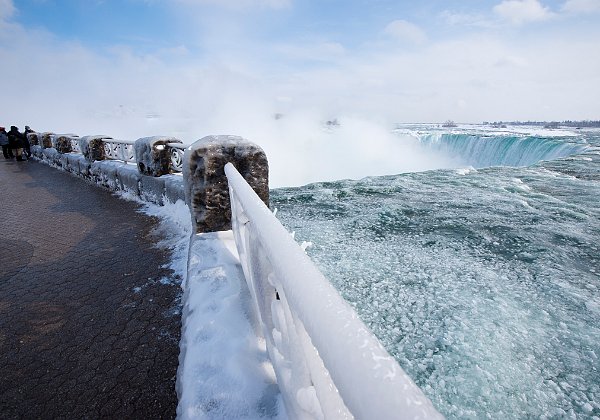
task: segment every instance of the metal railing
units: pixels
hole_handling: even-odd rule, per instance
[[[105,159],[112,160],[119,160],[128,163],[136,163],[135,148],[135,141],[123,140],[118,140],[107,137],[102,139]],[[179,143],[169,143],[164,146],[169,149],[171,166],[172,172],[178,173],[182,172],[183,158],[185,151],[190,145]],[[56,142],[58,138],[63,137],[68,138],[71,148],[72,153],[82,154],[79,137],[72,135],[56,135],[52,134],[50,137],[52,147],[57,148]],[[36,133],[41,137],[42,133]]]
[[[183,158],[185,150],[190,146],[185,144],[179,143],[168,143],[166,146],[170,148],[171,164],[171,169],[175,172],[182,172],[183,168]]]
[[[79,142],[79,138],[77,137],[70,137],[69,139],[71,146],[72,153],[82,154],[81,148]]]
[[[232,226],[242,268],[258,314],[261,328],[288,414],[290,418],[361,419],[416,418],[438,419],[442,417],[427,398],[383,347],[377,339],[359,319],[355,311],[338,293],[260,199],[231,163],[224,166],[229,185],[232,215]]]
[[[120,160],[129,163],[136,163],[135,152],[134,148],[135,142],[133,141],[121,140],[107,139],[103,139],[104,153],[106,159],[116,160]]]

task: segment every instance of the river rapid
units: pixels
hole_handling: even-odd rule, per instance
[[[408,135],[430,153],[450,157],[456,166],[423,172],[310,184],[302,187],[273,189],[272,206],[278,209],[277,217],[301,241],[313,242],[307,252],[345,298],[440,411],[449,418],[592,418],[600,415],[600,161],[600,131],[584,130],[541,132],[526,128],[498,130],[475,126],[447,130],[418,125],[397,129],[399,143]]]

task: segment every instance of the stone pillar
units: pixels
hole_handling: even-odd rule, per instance
[[[56,137],[55,143],[55,147],[58,152],[63,154],[72,152],[71,137],[71,135],[60,135]]]
[[[39,145],[39,133],[35,132],[33,132],[27,134],[27,138],[30,143],[31,146]]]
[[[268,174],[268,162],[264,151],[257,145],[245,139],[235,136],[207,136],[195,142],[185,151],[183,168],[185,195],[186,201],[190,209],[194,228],[197,233],[231,230],[231,210],[227,178],[224,171],[225,164],[231,162],[268,207],[269,201]]]
[[[79,139],[79,144],[81,152],[88,161],[91,162],[102,160],[106,159],[105,158],[104,144],[103,139],[112,139],[107,136],[85,136]]]
[[[44,132],[46,133],[42,133],[41,138],[41,144],[40,144],[44,149],[48,148],[52,148],[52,136],[55,134],[50,132]]]
[[[157,136],[151,137],[141,138],[135,141],[134,150],[138,169],[141,174],[157,177],[171,173],[171,149],[165,145],[169,143],[182,143],[180,140],[173,137]]]

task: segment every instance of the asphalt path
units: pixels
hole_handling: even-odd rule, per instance
[[[18,162],[0,158],[0,308],[0,419],[21,418],[174,418],[177,402],[175,383],[179,349],[180,319],[178,308],[179,286],[163,281],[174,274],[164,266],[169,261],[169,252],[155,248],[156,238],[152,231],[158,221],[136,211],[137,204],[117,198],[107,191],[69,174],[34,161]]]

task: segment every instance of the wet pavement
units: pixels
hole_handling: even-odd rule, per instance
[[[169,253],[154,247],[157,238],[151,232],[157,220],[136,212],[137,204],[116,198],[107,191],[66,173],[39,163],[0,160],[0,325],[0,418],[166,418],[174,418],[177,402],[175,381],[179,350],[180,318],[178,308],[179,286],[161,280],[174,274],[163,266],[169,262]]]

